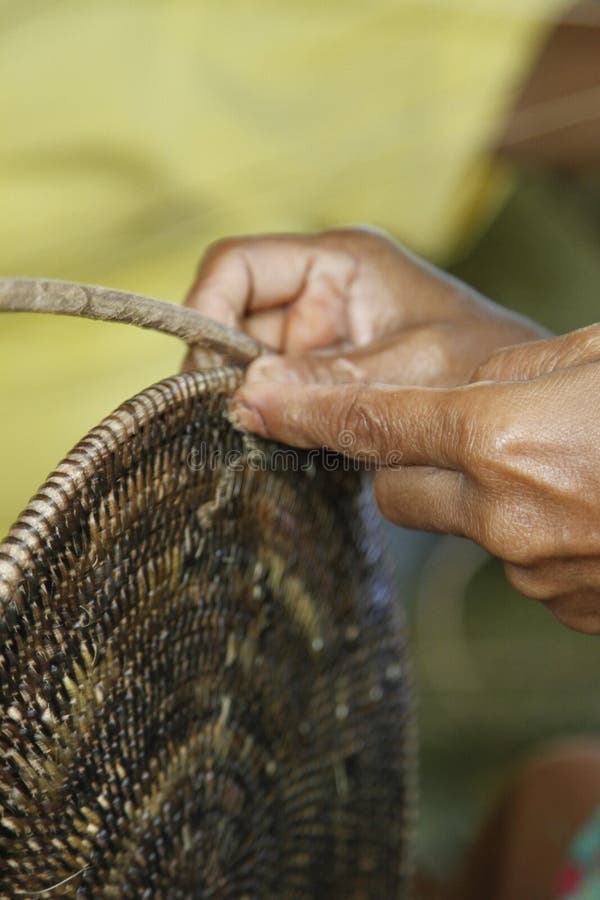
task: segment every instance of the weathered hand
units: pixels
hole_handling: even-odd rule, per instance
[[[231,417],[243,427],[296,446],[329,448],[378,463],[374,490],[383,515],[406,527],[459,534],[472,538],[504,561],[508,578],[520,592],[545,602],[563,623],[583,632],[600,632],[600,324],[565,336],[496,352],[475,374],[479,381],[459,388],[402,388],[385,385],[303,385],[253,382],[242,387],[234,398]]]
[[[398,244],[381,234],[364,229],[346,229],[312,236],[284,235],[230,239],[217,243],[206,254],[186,304],[228,325],[237,326],[285,356],[266,356],[250,367],[246,378],[325,383],[378,382],[448,386],[466,382],[476,367],[497,348],[545,336],[544,329],[488,301],[469,288],[405,252]]]

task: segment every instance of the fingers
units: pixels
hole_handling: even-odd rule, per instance
[[[582,556],[549,559],[530,566],[505,563],[506,578],[521,594],[545,603],[562,623],[576,630],[588,633],[600,633],[600,559]]]
[[[375,477],[375,496],[382,514],[396,524],[408,528],[452,534],[471,538],[485,547],[487,543],[479,523],[489,519],[492,505],[474,481],[464,473],[436,468],[415,466],[381,470]],[[600,561],[594,557],[552,558],[533,565],[519,565],[505,561],[505,569],[508,580],[523,595],[543,602],[563,625],[582,633],[600,634]]]
[[[247,317],[238,326],[255,339],[273,349],[283,349],[285,342],[285,331],[286,307],[261,310]]]
[[[382,466],[411,465],[438,466],[461,469],[464,455],[472,443],[465,429],[469,427],[470,418],[467,414],[470,407],[466,393],[475,390],[470,387],[452,390],[346,385],[337,386],[280,384],[263,382],[243,386],[234,396],[230,409],[230,417],[234,424],[278,441],[301,447],[325,447]]]
[[[282,356],[266,356],[254,362],[246,372],[246,384],[264,381],[328,385],[357,383],[442,385],[452,383],[445,361],[445,349],[435,339],[434,328],[411,328],[355,350],[345,351],[333,349],[325,353],[295,354],[286,354]]]
[[[545,604],[562,624],[576,631],[588,634],[600,634],[600,592],[596,590],[579,590],[560,595],[552,598]]]
[[[350,456],[368,466],[382,467],[375,477],[375,496],[383,515],[397,524],[416,529],[473,536],[478,518],[474,507],[478,500],[478,493],[467,476],[460,470],[464,441],[454,423],[458,423],[463,402],[454,400],[455,391],[345,385],[339,387],[282,385],[263,382],[243,388],[235,395],[230,414],[233,422],[276,440],[303,447],[325,447]]]
[[[229,239],[215,244],[204,257],[196,280],[188,294],[186,304],[206,315],[233,327],[242,327],[255,337],[272,347],[297,353],[349,338],[346,306],[349,286],[354,276],[357,264],[353,254],[343,249],[321,246],[317,238],[299,235],[275,235],[252,238]]]
[[[403,338],[395,336],[368,345],[370,346],[344,352],[340,349],[334,350],[301,354],[269,355],[260,358],[250,365],[246,373],[245,382],[251,384],[268,381],[284,383],[335,385],[358,383],[397,383],[395,363],[400,355],[408,361],[399,346]],[[407,364],[406,369],[408,376],[405,383],[413,383]],[[430,352],[430,358],[435,357],[435,352]]]
[[[266,382],[272,382],[280,384],[306,384],[337,385],[357,383],[364,383],[370,380],[368,376],[368,367],[353,362],[354,354],[348,354],[343,356],[314,354],[280,356],[276,355],[265,355],[254,361],[246,371],[245,381],[247,385]]]
[[[475,518],[471,507],[477,500],[467,476],[460,472],[430,467],[413,466],[394,469],[384,469],[377,473],[374,484],[376,499],[381,512],[387,519],[402,527],[472,537],[472,523]]]
[[[246,375],[246,383],[269,380],[280,382],[325,384],[368,383],[434,386],[456,386],[467,382],[477,363],[491,352],[504,332],[502,326],[476,321],[469,324],[442,321],[402,328],[365,346],[350,350],[332,347],[327,353],[289,354],[261,358],[250,367]]]
[[[506,574],[513,585],[523,593],[535,599],[546,600],[554,596],[567,594],[579,589],[592,590],[600,594],[600,559],[592,556],[575,556],[550,559],[531,566],[506,565]]]
[[[600,359],[600,326],[596,324],[552,339],[535,341],[501,349],[492,354],[474,373],[471,381],[488,380],[528,380],[549,374],[555,370],[580,365]]]

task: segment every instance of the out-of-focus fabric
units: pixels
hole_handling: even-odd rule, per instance
[[[561,900],[596,900],[600,895],[600,809],[597,809],[576,836],[569,851],[569,858],[560,875],[557,897]]]
[[[0,0],[0,274],[43,276],[102,283],[178,301],[206,244],[224,234],[255,231],[322,228],[361,221],[379,225],[431,258],[442,260],[490,214],[504,179],[485,156],[504,111],[552,21],[569,5],[562,0],[349,0],[343,2],[259,0],[33,0],[29,3]],[[177,369],[181,349],[171,341],[116,327],[14,317],[0,319],[0,412],[2,416],[0,531],[4,530],[45,473],[88,427],[128,394]]]

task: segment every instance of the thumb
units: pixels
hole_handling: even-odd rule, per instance
[[[379,466],[424,465],[460,468],[465,431],[469,423],[467,394],[482,387],[477,385],[460,389],[403,388],[387,385],[342,385],[338,386],[281,384],[262,382],[242,386],[232,398],[229,415],[233,424],[277,441],[304,448],[324,447]]]
[[[568,368],[600,359],[600,325],[596,324],[554,338],[510,346],[496,351],[475,372],[470,381],[523,381],[549,374],[558,369]]]

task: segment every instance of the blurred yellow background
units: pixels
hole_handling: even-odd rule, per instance
[[[429,257],[445,261],[494,211],[507,175],[491,168],[486,153],[502,117],[549,26],[567,4],[562,0],[384,0],[335,2],[256,0],[147,0],[138,3],[92,0],[22,3],[0,0],[0,275],[42,276],[104,284],[179,302],[206,243],[229,233],[286,229],[316,229],[358,222],[378,224]],[[177,369],[183,352],[176,342],[123,327],[16,315],[0,319],[1,504],[0,529],[3,534],[44,477],[81,435],[127,396]]]

